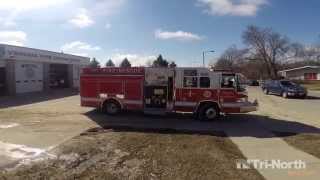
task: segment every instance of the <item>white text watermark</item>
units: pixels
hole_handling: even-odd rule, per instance
[[[306,169],[306,162],[305,162],[301,160],[288,161],[278,160],[268,160],[250,159],[246,160],[242,159],[240,159],[236,161],[236,168],[239,169],[282,169],[296,169],[294,170]]]

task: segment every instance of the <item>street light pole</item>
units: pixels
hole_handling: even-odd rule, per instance
[[[203,53],[203,67],[205,67],[205,50]]]
[[[203,67],[205,67],[205,54],[211,52],[212,53],[216,52],[213,50],[209,50],[211,51],[203,51]]]

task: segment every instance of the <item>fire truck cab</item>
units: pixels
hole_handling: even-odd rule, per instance
[[[194,113],[197,118],[201,120],[211,120],[215,119],[222,113],[226,114],[233,113],[246,113],[256,111],[258,106],[257,102],[249,102],[247,92],[244,86],[245,78],[240,74],[230,72],[218,71],[213,71],[206,68],[137,68],[107,68],[91,69],[93,68],[83,69],[81,77],[81,86],[80,90],[81,100],[81,106],[95,107],[101,109],[112,116],[123,110],[139,110],[143,111],[147,114],[165,114],[171,112],[183,112]]]

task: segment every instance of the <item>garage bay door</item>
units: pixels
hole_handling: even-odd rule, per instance
[[[50,64],[50,71],[49,69],[50,77],[50,88],[54,89],[57,88],[69,88],[70,83],[68,73],[69,73],[68,69],[68,65],[64,64]]]
[[[23,62],[16,62],[15,68],[16,82],[16,93],[39,92],[38,91],[43,91],[43,66],[41,63]]]

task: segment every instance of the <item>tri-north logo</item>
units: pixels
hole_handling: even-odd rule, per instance
[[[294,170],[306,169],[306,162],[305,162],[301,160],[288,161],[276,160],[268,160],[250,159],[247,160],[243,159],[238,159],[236,162],[236,168],[239,169],[296,169]]]

